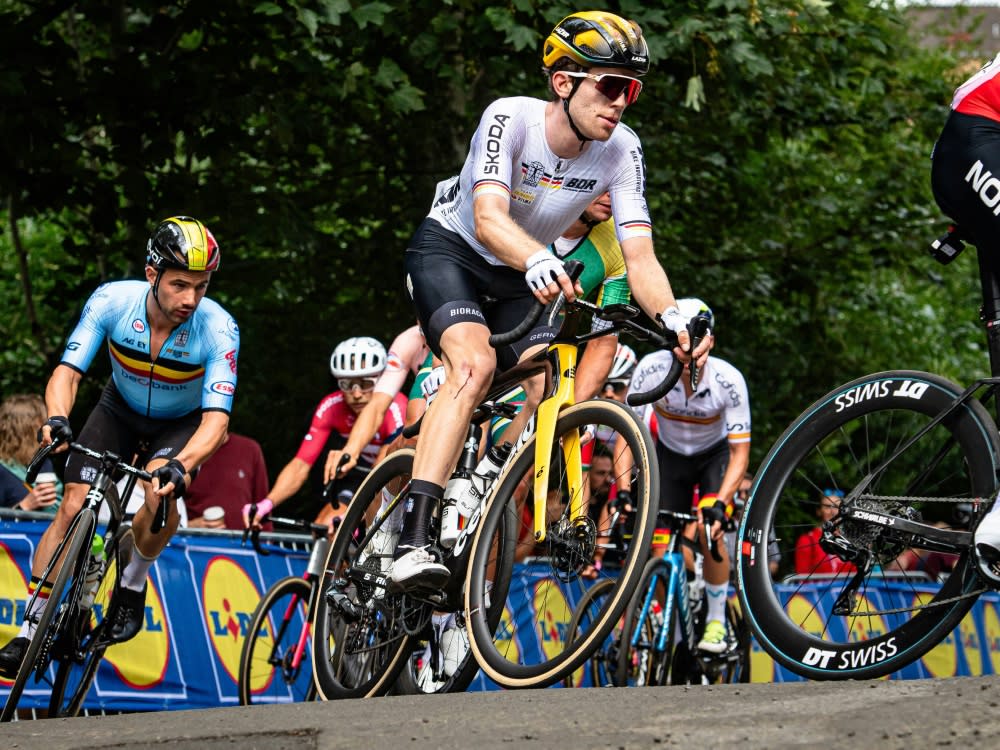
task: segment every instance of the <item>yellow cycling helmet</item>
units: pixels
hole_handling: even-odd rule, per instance
[[[565,57],[585,68],[597,66],[604,67],[624,68],[639,76],[644,75],[649,69],[648,49],[640,27],[634,22],[605,11],[584,11],[572,14],[558,23],[544,42],[542,60],[544,68],[550,70],[557,61]]]

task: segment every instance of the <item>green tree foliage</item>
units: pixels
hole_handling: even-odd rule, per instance
[[[330,385],[326,359],[338,339],[363,333],[388,340],[413,318],[401,281],[405,241],[429,207],[435,182],[457,172],[482,108],[497,95],[547,95],[538,57],[543,34],[576,6],[551,0],[366,2],[359,0],[239,0],[36,4],[3,0],[0,4],[0,181],[4,230],[0,246],[4,391],[40,390],[74,318],[97,282],[138,274],[146,236],[158,219],[182,212],[210,224],[223,247],[223,267],[209,292],[235,314],[244,333],[235,427],[261,440],[274,472],[291,455],[308,412]],[[720,354],[745,370],[753,392],[756,464],[783,426],[815,396],[859,373],[895,367],[930,368],[962,381],[986,368],[974,313],[977,290],[973,258],[936,269],[923,248],[944,223],[928,192],[928,156],[952,89],[965,75],[943,54],[917,49],[896,9],[864,0],[663,0],[657,4],[625,0],[612,8],[642,23],[655,61],[642,96],[625,119],[643,138],[657,250],[679,296],[700,295],[717,310]]]

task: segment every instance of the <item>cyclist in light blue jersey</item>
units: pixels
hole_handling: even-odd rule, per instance
[[[180,215],[159,223],[147,245],[145,281],[121,281],[101,285],[88,301],[46,388],[47,422],[38,433],[41,444],[74,439],[69,419],[80,381],[106,341],[113,374],[80,433],[79,442],[96,451],[111,450],[123,457],[139,456],[154,479],[146,489],[146,503],[133,518],[135,550],[122,574],[121,592],[110,605],[111,639],[120,643],[137,635],[143,622],[147,573],[177,527],[180,518],[172,501],[163,534],[151,532],[151,523],[161,504],[182,495],[194,471],[223,443],[236,387],[239,332],[235,321],[221,306],[205,297],[212,273],[219,268],[220,252],[214,237],[200,221]],[[33,559],[29,594],[39,591],[17,635],[0,652],[0,677],[16,675],[52,583],[40,578],[85,499],[89,482],[97,475],[97,462],[74,452],[67,461],[64,478],[66,487],[63,503],[40,541]]]

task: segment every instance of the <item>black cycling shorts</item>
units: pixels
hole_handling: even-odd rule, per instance
[[[444,228],[435,220],[427,218],[419,226],[406,252],[407,288],[414,303],[419,321],[430,349],[440,358],[440,339],[445,330],[456,323],[473,322],[486,325],[492,333],[502,333],[513,329],[526,318],[536,301],[522,272],[507,266],[491,265],[458,235]],[[544,315],[538,325],[519,341],[497,350],[498,367],[503,370],[512,367],[530,346],[547,343],[556,337],[557,330],[543,324]]]
[[[952,111],[934,148],[932,159],[932,188],[935,199],[943,212],[958,224],[966,238],[990,257],[1000,260],[1000,123],[987,118]]]
[[[727,439],[723,439],[715,445],[699,453],[688,456],[670,450],[658,440],[656,444],[657,458],[660,480],[660,509],[686,513],[691,513],[694,491],[697,486],[700,496],[719,492],[728,463],[730,453]],[[667,525],[661,521],[656,526]]]
[[[76,439],[83,445],[96,451],[112,451],[129,463],[138,453],[144,464],[155,458],[170,459],[178,454],[201,424],[201,409],[175,419],[165,420],[148,418],[138,414],[129,407],[110,378],[98,402]],[[68,457],[64,474],[64,483],[91,483],[98,473],[99,461],[75,452]],[[192,475],[191,467],[186,467]]]

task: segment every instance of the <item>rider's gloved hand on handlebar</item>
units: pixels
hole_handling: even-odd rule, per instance
[[[558,258],[548,249],[544,249],[535,253],[527,259],[525,277],[528,285],[539,300],[544,303],[552,302],[560,293],[564,293],[569,300],[575,299],[578,294],[582,294],[582,288],[570,280],[562,261]]]
[[[245,504],[242,510],[242,514],[244,522],[246,528],[250,528],[252,524],[259,526],[264,519],[274,509],[274,504],[272,500],[268,498],[264,498],[256,503],[256,512],[253,518],[249,517],[253,504]]]
[[[684,316],[676,305],[666,307],[658,316],[659,320],[666,330],[673,332],[677,335],[682,360],[686,362],[690,359],[694,359],[699,368],[704,367],[714,340],[710,334],[705,336],[698,345],[694,352],[690,352],[691,342],[688,326],[689,320]]]
[[[70,427],[68,418],[64,416],[54,416],[47,419],[44,425],[38,431],[36,440],[40,443],[46,443],[44,431],[47,426],[49,429],[49,442],[56,441],[67,443],[73,439],[73,433]]]
[[[706,494],[699,502],[699,507],[703,523],[707,526],[712,527],[712,531],[713,537],[717,537],[724,530],[732,515],[732,506],[719,499],[717,495],[713,494]],[[721,524],[717,530],[714,527],[716,523]]]
[[[185,480],[186,470],[182,463],[175,458],[171,458],[167,463],[152,471],[152,478],[158,481],[158,485],[155,489],[156,494],[163,495],[168,494],[162,490],[171,482],[174,486],[171,492],[176,497],[183,496],[186,489],[186,484]]]

